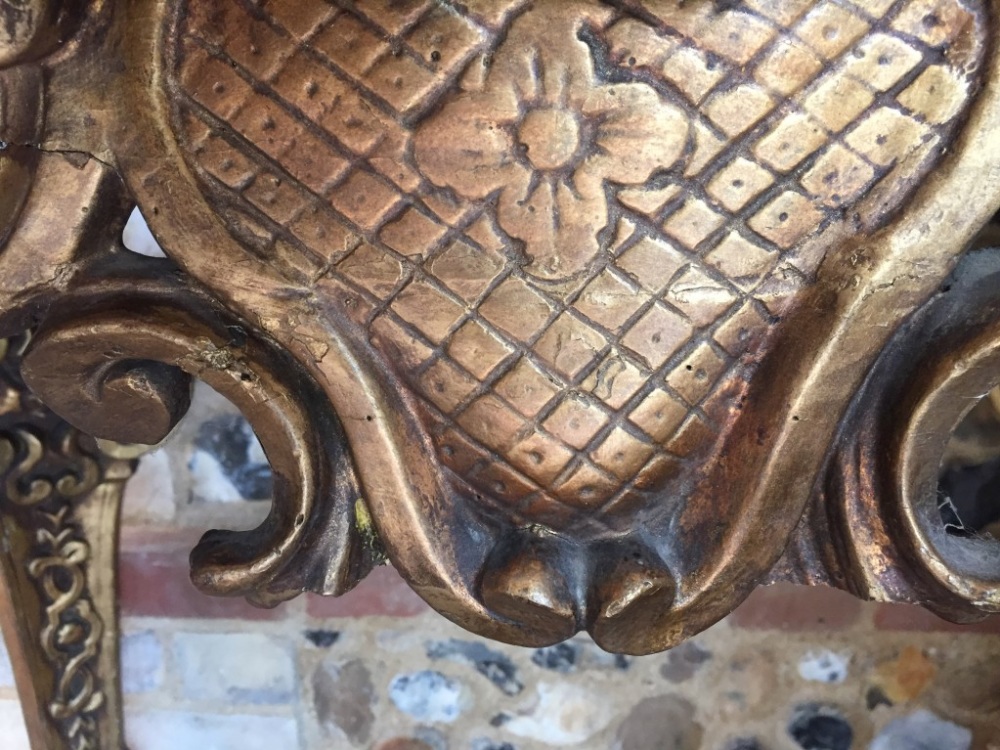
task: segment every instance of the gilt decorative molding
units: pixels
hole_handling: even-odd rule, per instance
[[[97,713],[103,706],[104,692],[97,684],[92,663],[96,661],[103,630],[103,623],[84,594],[86,579],[85,566],[89,563],[91,555],[88,543],[76,537],[74,528],[67,523],[68,507],[64,506],[54,514],[45,514],[38,535],[44,555],[31,561],[28,570],[45,594],[46,622],[41,633],[43,649],[46,657],[55,668],[57,676],[57,688],[48,709],[50,717],[60,725],[74,750],[92,750],[100,747]],[[77,646],[78,653],[67,657],[62,650],[71,645]],[[71,583],[67,589],[60,588],[60,577],[67,577]]]
[[[949,536],[936,512],[936,471],[948,435],[972,401],[996,384],[996,253],[974,238],[1000,206],[997,3],[990,0],[471,0],[205,0],[0,0],[0,334],[37,328],[23,361],[24,381],[56,412],[89,436],[128,443],[156,443],[186,411],[190,376],[203,378],[242,408],[261,437],[277,478],[272,516],[253,533],[210,532],[192,555],[194,581],[205,591],[272,605],[302,591],[342,594],[385,556],[440,613],[482,635],[526,645],[551,644],[585,628],[607,650],[642,653],[668,648],[725,616],[757,585],[779,579],[839,586],[864,597],[919,602],[956,621],[1000,611],[1000,541]],[[135,257],[121,247],[120,226],[137,202],[169,260]]]
[[[108,455],[90,438],[51,414],[26,388],[19,375],[19,361],[27,339],[0,342],[0,480],[4,484],[0,504],[0,528],[4,537],[3,582],[3,610],[0,619],[22,691],[22,698],[32,740],[40,747],[63,747],[73,750],[93,750],[120,745],[120,699],[117,681],[117,631],[114,574],[117,510],[123,483],[131,474],[133,460]]]

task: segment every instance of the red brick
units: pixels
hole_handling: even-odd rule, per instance
[[[408,738],[397,737],[383,742],[378,745],[374,750],[433,750],[430,746],[419,740]]]
[[[307,609],[309,616],[317,618],[339,618],[375,616],[400,617],[412,617],[428,611],[429,607],[405,582],[391,566],[385,566],[376,569],[353,590],[338,598],[313,596],[308,597]]]
[[[186,556],[178,551],[125,551],[121,553],[119,561],[119,581],[122,614],[126,616],[260,620],[279,620],[287,616],[283,606],[269,610],[253,607],[242,599],[211,597],[200,592],[191,584]]]
[[[755,630],[776,630],[794,632],[840,630],[848,628],[857,622],[864,606],[861,601],[843,591],[827,587],[811,587],[781,583],[757,589],[729,618],[730,625]]]
[[[982,634],[1000,634],[1000,616],[992,616],[978,623],[964,624],[951,623],[938,617],[929,611],[918,606],[902,604],[880,604],[875,612],[875,624],[878,629],[892,631]]]

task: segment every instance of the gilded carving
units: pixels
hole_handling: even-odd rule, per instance
[[[4,489],[0,498],[0,517],[5,526],[26,530],[25,553],[18,561],[37,591],[38,614],[31,614],[32,601],[26,598],[20,602],[24,617],[38,620],[37,643],[27,649],[38,651],[39,667],[51,671],[51,693],[42,697],[48,717],[69,750],[101,750],[102,724],[106,724],[106,692],[109,688],[117,694],[117,674],[101,674],[101,650],[107,647],[104,617],[109,613],[108,602],[95,603],[91,588],[97,574],[89,572],[97,563],[80,519],[88,514],[81,504],[94,491],[111,491],[128,476],[128,462],[117,462],[102,456],[96,446],[72,427],[53,418],[51,414],[24,385],[19,374],[19,362],[26,340],[0,341],[0,480]],[[110,637],[117,638],[117,628],[111,628]],[[11,649],[19,648],[12,639]]]
[[[943,433],[972,388],[960,362],[987,358],[994,323],[965,305],[945,302],[954,268],[983,309],[991,308],[989,263],[964,251],[1000,204],[998,0],[466,0],[261,0],[140,0],[91,7],[17,2],[61,18],[0,35],[0,70],[0,120],[0,198],[0,329],[39,328],[23,364],[26,380],[54,410],[95,437],[155,443],[183,416],[191,376],[205,379],[237,403],[260,432],[279,480],[272,517],[255,532],[210,532],[192,555],[194,580],[203,590],[271,605],[304,590],[342,594],[384,555],[437,610],[475,632],[531,646],[552,643],[585,628],[607,649],[637,653],[667,648],[723,617],[756,585],[778,578],[827,583],[881,599],[924,602],[956,620],[999,609],[987,548],[967,567],[926,510],[937,446],[918,439],[922,429]],[[95,467],[66,454],[76,472],[54,474],[52,434],[27,427],[0,442],[11,499],[90,493]],[[139,204],[170,260],[130,258],[120,247],[119,228],[132,201]],[[932,351],[949,315],[977,343]],[[51,54],[34,31],[64,23],[66,44]],[[927,370],[905,386],[907,357],[919,355]],[[893,450],[875,457],[858,446],[872,434]],[[53,223],[51,204],[77,220]]]
[[[654,173],[672,170],[684,153],[691,129],[684,111],[666,101],[646,82],[610,83],[596,75],[593,51],[577,37],[587,22],[587,7],[570,3],[547,7],[513,23],[500,47],[475,59],[467,76],[476,76],[481,66],[483,79],[448,95],[440,110],[420,123],[413,137],[414,161],[420,173],[434,185],[453,190],[462,200],[483,202],[498,193],[495,221],[512,239],[523,242],[523,265],[530,275],[556,282],[577,275],[602,251],[598,235],[607,229],[611,212],[605,186],[646,186]]]
[[[485,502],[528,522],[561,528],[635,509],[635,487],[659,487],[685,459],[702,457],[722,427],[713,413],[731,408],[744,362],[801,288],[810,284],[828,248],[847,227],[863,231],[887,222],[918,180],[939,160],[976,88],[984,49],[982,7],[946,0],[854,5],[749,3],[716,13],[706,3],[497,3],[463,12],[432,3],[338,7],[318,2],[295,14],[279,3],[259,9],[223,0],[181,15],[176,62],[179,87],[178,126],[207,193],[238,209],[232,220],[264,254],[268,247],[294,247],[359,298],[370,340],[422,399],[441,460]]]
[[[44,655],[55,668],[57,678],[55,691],[48,708],[50,715],[61,726],[72,750],[100,750],[100,738],[96,716],[103,706],[104,694],[97,677],[95,664],[103,632],[103,623],[91,604],[87,591],[86,566],[91,563],[90,547],[69,520],[71,506],[64,506],[54,513],[43,513],[37,534],[40,555],[29,562],[28,571],[37,582],[44,595],[46,623],[40,634]]]

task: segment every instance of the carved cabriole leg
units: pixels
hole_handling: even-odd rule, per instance
[[[124,746],[118,652],[118,609],[116,599],[116,571],[119,510],[124,482],[131,474],[134,462],[106,455],[97,444],[52,414],[26,390],[18,374],[21,340],[2,345],[6,355],[0,363],[0,527],[3,543],[0,559],[0,624],[10,654],[32,747],[38,750],[116,750]]]

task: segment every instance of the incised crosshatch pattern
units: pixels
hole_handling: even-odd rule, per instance
[[[176,103],[176,125],[205,191],[221,204],[246,247],[315,278],[419,397],[442,460],[477,498],[526,520],[556,527],[611,518],[678,471],[679,461],[711,444],[736,389],[736,364],[748,361],[789,298],[811,281],[833,235],[847,227],[868,231],[886,222],[944,152],[978,84],[985,18],[979,3],[944,0],[754,0],[728,4],[657,2],[313,2],[216,0],[179,7],[174,73],[186,96]]]

